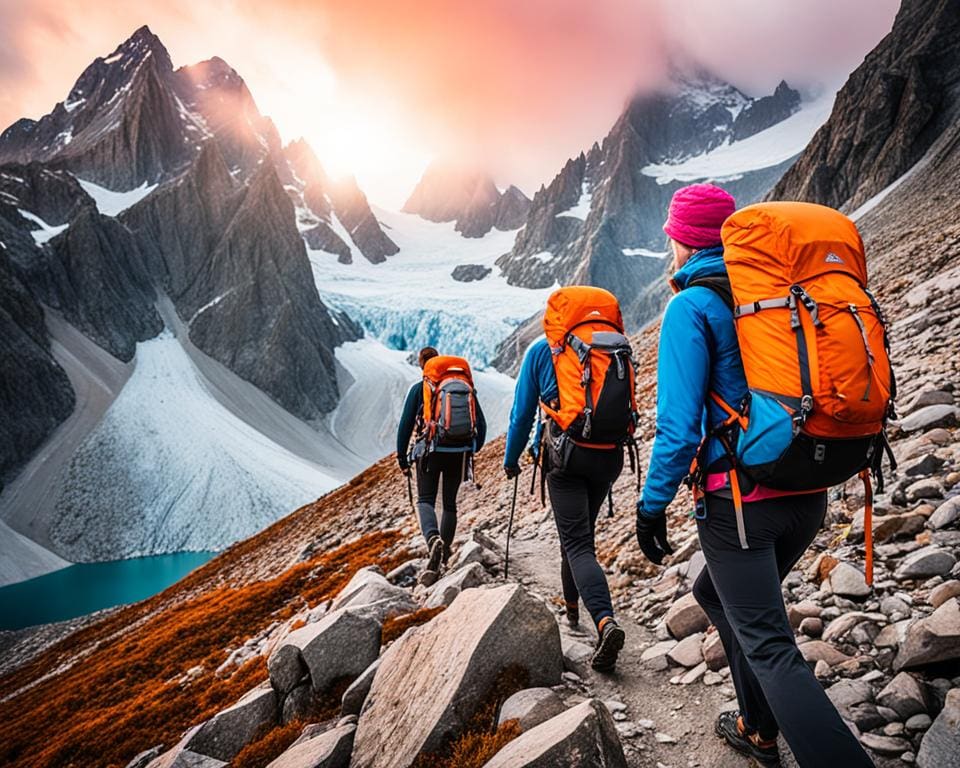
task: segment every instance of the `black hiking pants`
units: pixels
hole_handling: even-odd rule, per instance
[[[787,616],[780,584],[821,529],[826,509],[826,493],[815,493],[744,503],[743,510],[748,549],[740,548],[733,501],[710,493],[706,499],[706,518],[698,521],[698,535],[707,565],[693,586],[694,595],[718,630],[729,664],[744,725],[759,732],[761,738],[772,739],[781,731],[801,767],[836,766],[851,768],[874,765],[851,733],[798,649]]]
[[[467,453],[455,453],[433,452],[419,459],[416,463],[416,471],[418,495],[417,504],[420,526],[427,543],[438,534],[448,549],[455,536],[457,520],[457,494],[464,475],[464,463],[467,458]],[[442,516],[438,527],[436,508],[436,501],[442,485]]]
[[[573,447],[564,468],[551,466],[546,473],[546,483],[561,544],[561,578],[564,600],[574,604],[581,597],[595,624],[614,613],[605,574],[596,557],[594,536],[597,518],[614,481],[619,475],[623,466],[623,455],[621,450],[596,450]]]

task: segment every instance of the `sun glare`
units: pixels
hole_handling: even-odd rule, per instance
[[[332,113],[303,115],[303,133],[330,175],[335,178],[353,174],[373,202],[392,208],[401,206],[431,159],[431,155],[411,133],[403,130],[400,115],[387,115],[381,110],[366,110],[360,107],[346,105]]]

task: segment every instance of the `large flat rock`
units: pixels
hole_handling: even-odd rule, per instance
[[[409,632],[389,648],[382,657],[360,719],[351,768],[409,768],[421,753],[441,753],[460,734],[493,693],[499,676],[509,669],[525,672],[527,686],[552,686],[561,680],[562,658],[559,628],[549,608],[516,583],[490,589],[469,589],[460,594],[450,607],[428,623]]]
[[[201,725],[184,744],[185,749],[225,761],[230,761],[239,753],[242,748],[253,741],[265,727],[278,721],[278,706],[277,695],[268,682],[253,689],[232,705]]]
[[[947,693],[944,707],[924,736],[917,757],[917,765],[921,768],[960,768],[960,688],[955,688]]]
[[[906,637],[902,643],[894,665],[896,671],[921,667],[925,665],[960,658],[960,598],[951,598],[944,603],[929,616],[913,623],[907,630]]]
[[[554,768],[560,766],[589,766],[593,768],[626,768],[627,764],[613,718],[603,703],[596,698],[582,703],[536,726],[505,746],[483,768]]]
[[[286,692],[295,685],[304,668],[308,671],[313,689],[319,693],[327,691],[333,682],[341,678],[358,676],[378,657],[381,643],[381,623],[376,617],[359,609],[343,608],[328,614],[321,620],[290,633],[273,652],[267,662],[271,682],[278,691]]]
[[[278,757],[268,764],[267,768],[346,768],[349,764],[356,728],[352,723],[336,727],[306,740],[299,740]]]

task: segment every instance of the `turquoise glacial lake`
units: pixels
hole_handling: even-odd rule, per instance
[[[56,622],[78,617],[103,609],[140,601],[162,591],[208,561],[217,553],[207,552],[185,552],[105,562],[75,564],[51,573],[0,588],[0,630],[18,629],[38,624]]]

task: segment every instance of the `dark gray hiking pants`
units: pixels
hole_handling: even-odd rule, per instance
[[[826,506],[826,494],[821,492],[743,504],[748,550],[741,549],[732,501],[710,493],[706,498],[706,518],[698,521],[699,539],[707,564],[694,585],[693,593],[719,632],[729,663],[741,713],[746,725],[768,740],[781,731],[801,767],[836,766],[855,768],[874,765],[844,722],[797,647],[783,601],[780,584],[822,527]]]
[[[561,544],[561,578],[565,600],[572,603],[581,597],[594,622],[598,624],[603,618],[614,615],[606,577],[597,560],[594,540],[596,520],[613,482],[619,475],[623,466],[623,456],[620,450],[596,450],[573,447],[566,468],[551,467],[546,474],[546,483]]]
[[[434,452],[416,461],[417,488],[418,492],[417,506],[421,530],[427,543],[435,536],[439,535],[448,548],[455,537],[457,521],[457,495],[463,478],[465,453]],[[437,495],[442,495],[442,512],[439,528],[436,511]]]

